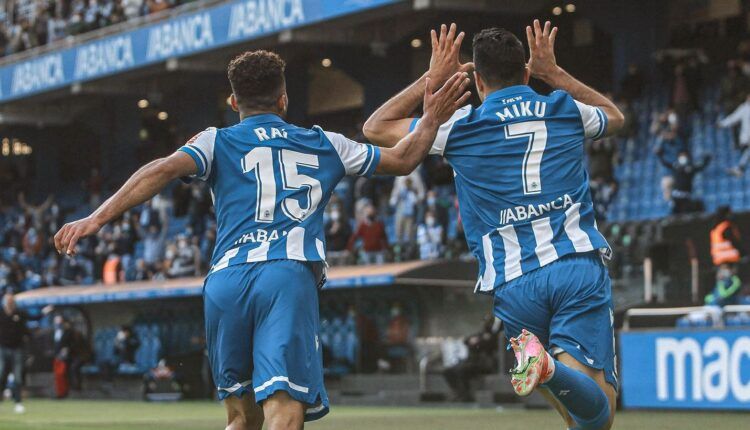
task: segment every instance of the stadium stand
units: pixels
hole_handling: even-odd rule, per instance
[[[575,76],[611,92],[631,121],[625,132],[600,144],[586,143],[598,223],[614,250],[609,266],[615,292],[615,322],[627,336],[645,329],[663,329],[643,355],[655,356],[658,337],[707,344],[701,333],[714,333],[722,339],[746,332],[750,324],[747,308],[710,309],[699,305],[716,284],[708,239],[714,210],[726,204],[734,208],[741,232],[750,232],[750,174],[731,175],[740,155],[737,131],[716,125],[750,93],[750,59],[745,5],[730,17],[711,17],[701,24],[673,9],[675,2],[623,2],[603,10],[596,1],[576,1],[578,12],[565,12],[563,2],[366,1],[162,1],[150,0],[56,1],[8,0],[0,10],[0,232],[0,288],[19,292],[18,303],[33,312],[50,303],[61,313],[77,311],[82,317],[70,319],[91,345],[93,355],[83,368],[86,396],[99,396],[95,383],[111,378],[132,388],[141,383],[140,377],[165,359],[199,379],[203,362],[202,276],[207,273],[217,226],[207,188],[198,183],[176,185],[82,243],[82,253],[73,259],[56,255],[49,238],[66,222],[86,216],[141,163],[169,153],[205,126],[228,125],[237,119],[226,103],[225,64],[237,51],[262,47],[277,49],[288,61],[291,119],[307,126],[316,123],[362,141],[362,119],[424,68],[429,58],[425,30],[444,19],[457,19],[471,33],[488,25],[503,25],[515,31],[528,16],[542,11],[568,30],[560,40],[560,58]],[[475,266],[464,241],[450,166],[431,156],[411,179],[348,179],[340,184],[326,211],[326,233],[331,266],[328,285],[321,291],[320,338],[332,395],[353,402],[399,405],[449,397],[441,373],[462,350],[463,336],[474,331],[491,302],[472,295]],[[676,211],[670,188],[673,164],[682,148],[699,164],[709,154],[712,160],[690,180],[689,211]],[[512,361],[499,352],[498,373],[474,382],[480,404],[513,401],[503,375]],[[50,321],[42,320],[35,332],[46,339],[30,348],[37,358],[31,382],[51,369],[49,346]],[[140,343],[132,363],[119,362],[113,345],[122,326],[130,326]],[[643,339],[625,342],[624,375],[656,371],[632,364]],[[634,403],[626,385],[625,404],[643,407],[690,407],[689,401]],[[381,243],[363,219],[370,210],[385,227],[387,243]],[[442,230],[438,241],[430,242],[426,233],[428,213]],[[122,41],[131,41],[132,57],[122,56]],[[214,29],[213,38],[201,39],[206,22]],[[744,259],[738,270],[740,279],[750,279]],[[168,38],[186,28],[194,38]],[[292,5],[304,5],[304,16],[292,15]],[[378,246],[364,249],[370,238]]]

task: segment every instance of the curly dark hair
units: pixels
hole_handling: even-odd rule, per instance
[[[473,60],[476,70],[490,86],[497,86],[504,87],[523,83],[524,72],[526,64],[525,59],[525,50],[520,40],[510,31],[500,28],[487,28],[476,34],[473,39]]]
[[[284,72],[286,64],[284,60],[276,53],[264,50],[257,50],[253,51],[247,51],[237,56],[228,65],[228,77],[234,94],[239,105],[247,109],[266,109],[273,108],[278,98],[284,90],[285,86]]]

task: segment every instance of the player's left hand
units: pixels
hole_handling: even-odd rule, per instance
[[[66,224],[58,231],[54,237],[55,247],[58,253],[73,256],[76,252],[76,244],[80,238],[96,234],[101,228],[101,224],[97,223],[91,216]]]
[[[449,27],[444,24],[441,27],[439,36],[435,30],[431,30],[431,35],[432,53],[428,75],[431,81],[432,89],[434,91],[441,86],[452,76],[458,72],[464,72],[468,73],[474,70],[474,64],[470,62],[464,63],[460,63],[460,50],[462,42],[465,36],[464,31],[456,34],[457,30],[456,24],[452,23]]]
[[[532,77],[543,80],[547,79],[551,76],[558,70],[554,50],[554,45],[557,32],[557,27],[552,27],[549,21],[545,22],[543,30],[539,20],[534,20],[533,26],[526,26],[527,39],[530,51],[530,58],[527,66]]]
[[[428,118],[435,121],[438,124],[442,124],[450,119],[457,109],[463,106],[469,99],[471,92],[466,90],[470,82],[468,74],[464,72],[457,72],[447,80],[448,81],[434,93],[431,89],[433,86],[430,78],[428,76],[423,105],[424,111],[423,122]]]

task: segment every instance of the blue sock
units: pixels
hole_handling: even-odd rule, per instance
[[[551,379],[544,384],[552,393],[565,407],[578,424],[580,430],[599,430],[609,421],[609,406],[607,396],[595,381],[581,372],[570,368],[559,361],[555,359],[555,371]]]

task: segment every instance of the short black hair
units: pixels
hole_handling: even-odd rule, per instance
[[[242,53],[233,59],[228,65],[228,78],[238,104],[248,109],[258,109],[273,108],[279,96],[283,93],[285,86],[284,72],[286,64],[284,60],[276,53],[264,50],[256,50]]]
[[[487,28],[476,34],[473,39],[473,60],[475,69],[491,87],[503,87],[522,84],[526,65],[524,48],[520,40],[511,32],[502,28]]]

